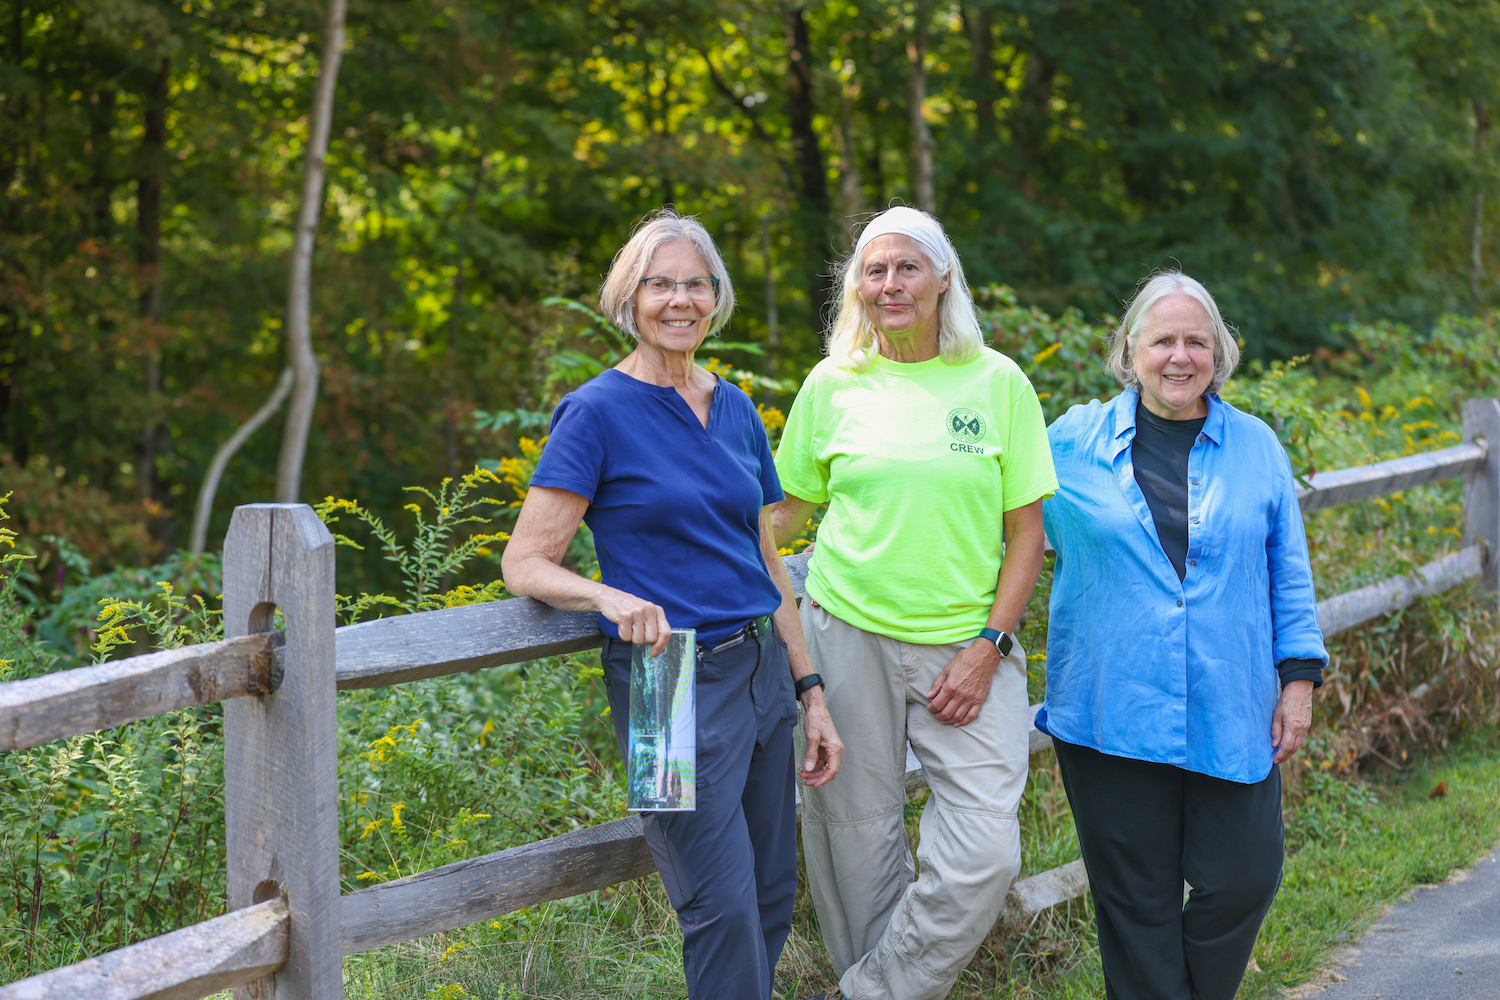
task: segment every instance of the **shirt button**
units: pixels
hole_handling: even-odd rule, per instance
[[[1196,485],[1195,486],[1199,484],[1199,480],[1195,478],[1190,481],[1192,485]]]
[[[1189,562],[1189,566],[1195,567],[1197,564],[1196,560],[1194,560]]]
[[[1192,523],[1195,524],[1199,523],[1199,518],[1195,516],[1191,520]]]
[[[1181,607],[1183,603],[1180,599],[1176,603],[1176,607]]]

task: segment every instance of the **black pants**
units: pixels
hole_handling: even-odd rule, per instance
[[[798,712],[784,643],[772,635],[762,635],[716,653],[701,649],[696,676],[696,811],[642,813],[645,836],[682,929],[684,967],[689,997],[697,1000],[770,1000],[773,972],[790,930],[796,884],[796,847],[793,730]],[[607,694],[622,754],[627,754],[631,644],[606,638],[602,652]]]
[[[1276,767],[1259,783],[1243,784],[1188,771],[1174,766],[1107,755],[1094,750],[1053,740],[1090,881],[1108,1000],[1233,1000],[1251,956],[1256,935],[1280,884],[1284,851],[1280,775]],[[1183,903],[1183,881],[1193,888]]]

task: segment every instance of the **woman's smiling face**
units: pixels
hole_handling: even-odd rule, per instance
[[[1208,313],[1195,299],[1185,294],[1166,295],[1152,305],[1134,344],[1132,367],[1140,383],[1142,403],[1154,414],[1167,419],[1184,420],[1206,415],[1207,406],[1203,399],[1214,373],[1214,329]]]
[[[646,273],[647,278],[664,277],[678,283],[669,296],[657,296],[644,284],[638,285],[635,302],[635,318],[641,341],[665,353],[683,353],[695,351],[708,334],[710,317],[717,301],[711,296],[706,298],[691,296],[684,282],[696,277],[710,276],[711,272],[695,248],[686,241],[675,241],[661,246],[654,254]]]

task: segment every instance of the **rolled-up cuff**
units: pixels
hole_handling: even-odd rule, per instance
[[[1281,687],[1285,687],[1288,683],[1298,680],[1309,680],[1313,682],[1315,688],[1322,686],[1323,682],[1322,675],[1323,661],[1319,659],[1301,659],[1293,658],[1279,662],[1277,666]]]

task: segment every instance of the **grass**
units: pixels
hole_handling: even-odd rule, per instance
[[[1270,1000],[1315,973],[1340,943],[1355,937],[1414,885],[1443,881],[1453,870],[1469,866],[1500,839],[1500,732],[1489,728],[1473,732],[1438,756],[1374,777],[1367,787],[1337,779],[1305,781],[1302,802],[1288,814],[1288,834],[1294,848],[1287,861],[1284,883],[1254,950],[1261,971],[1248,974],[1239,1000]],[[676,921],[656,878],[651,878],[509,915],[483,924],[346,959],[346,996],[351,1000],[519,1000],[523,998],[685,998]],[[988,940],[952,995],[957,1000],[1097,1000],[1103,996],[1089,902],[1082,900],[1047,913],[1021,937]],[[1031,873],[1076,857],[1076,844],[1051,755],[1037,757],[1025,804],[1025,872]],[[802,891],[792,937],[778,969],[778,990],[790,998],[819,992],[834,982],[817,943],[815,918]],[[913,824],[921,803],[913,800],[907,816]],[[1447,794],[1428,798],[1440,781]]]

